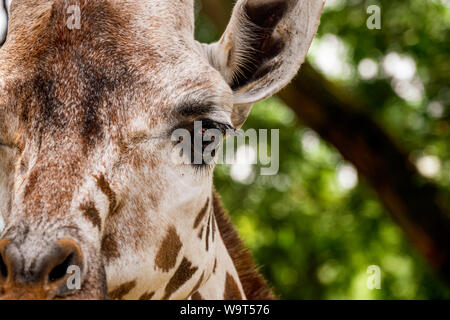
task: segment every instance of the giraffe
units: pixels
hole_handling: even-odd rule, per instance
[[[206,128],[240,128],[248,116],[253,104],[276,93],[292,79],[303,62],[318,26],[324,0],[238,0],[223,36],[214,44],[200,43],[194,39],[194,0],[13,0],[10,7],[7,39],[0,50],[0,215],[5,224],[0,236],[0,299],[272,299],[274,294],[254,264],[251,255],[242,243],[232,225],[213,186],[213,164],[175,164],[167,157],[173,148],[171,133],[178,128],[190,130],[194,121],[201,121]],[[68,286],[71,265],[79,268],[80,286],[75,288]],[[79,13],[79,28],[68,28],[67,21],[74,18],[68,5],[76,5]]]

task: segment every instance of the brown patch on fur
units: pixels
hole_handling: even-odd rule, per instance
[[[142,294],[139,298],[139,300],[151,300],[155,293],[156,292],[150,292]]]
[[[210,199],[208,198],[204,206],[200,211],[197,216],[194,223],[194,229],[196,229],[204,217],[207,211],[207,207],[208,209]]]
[[[208,219],[206,233],[205,241],[206,247],[206,251],[210,250],[209,249],[209,240],[210,230],[211,214]]]
[[[117,205],[111,213],[110,211],[110,216],[113,216],[120,212],[123,207],[124,207],[124,203],[121,201],[117,203]]]
[[[203,281],[204,277],[204,272],[203,272],[200,277],[199,280],[192,290],[188,296],[188,297],[193,295],[196,291],[197,292],[201,285]]]
[[[181,241],[174,226],[170,226],[168,230],[156,255],[155,262],[156,266],[166,272],[170,271],[175,265],[177,260],[178,255],[182,247]]]
[[[215,217],[214,214],[214,209],[212,209],[211,217],[212,217],[212,240],[214,243],[215,239],[216,223]]]
[[[114,300],[120,300],[133,289],[136,285],[136,280],[132,280],[134,281],[127,282],[121,285],[115,289],[110,292],[109,293],[109,297]]]
[[[197,291],[198,292],[195,292],[192,296],[192,300],[204,300],[204,299],[201,294]]]
[[[25,188],[24,193],[24,198],[27,198],[32,192],[36,184],[38,176],[38,172],[37,171],[33,171],[28,178],[28,182]]]
[[[101,230],[101,225],[102,221],[101,220],[100,215],[93,202],[89,202],[81,205],[80,208],[87,219],[92,222],[92,224],[100,230]]]
[[[204,226],[202,226],[198,234],[198,238],[201,239],[202,239],[204,228]]]
[[[217,257],[214,262],[213,270],[213,274],[217,273],[216,272],[217,264]]]
[[[113,234],[107,233],[103,238],[101,244],[101,252],[102,254],[105,258],[107,263],[108,263],[114,259],[116,259],[120,257],[120,253],[118,249],[118,245],[116,240]]]
[[[224,300],[242,300],[242,295],[236,282],[234,278],[228,273],[226,273],[226,277],[224,293]]]
[[[97,177],[97,184],[98,186],[101,190],[107,197],[109,201],[109,214],[113,213],[115,208],[116,208],[116,196],[114,192],[112,190],[109,184],[105,178],[104,175],[99,176],[101,177]]]
[[[258,271],[254,264],[253,259],[250,253],[243,244],[237,233],[234,229],[227,214],[221,204],[220,197],[214,189],[213,194],[213,204],[215,217],[217,222],[220,234],[231,257],[236,268],[247,299],[252,300],[270,300],[275,299],[274,294],[267,284],[265,280]]]
[[[191,278],[198,269],[197,267],[192,267],[192,263],[186,258],[183,258],[182,262],[170,280],[165,289],[165,294],[163,300],[167,299]]]

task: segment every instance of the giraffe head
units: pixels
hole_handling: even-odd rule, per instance
[[[241,0],[237,2],[229,26],[220,41],[211,45],[199,44],[193,37],[193,1],[79,0],[72,7],[64,0],[42,1],[12,0],[7,40],[0,50],[0,215],[5,223],[0,239],[0,298],[11,299],[106,298],[109,286],[140,276],[146,286],[157,288],[168,282],[174,270],[189,259],[189,266],[212,266],[215,253],[212,242],[208,250],[198,239],[195,224],[201,213],[211,208],[212,164],[181,164],[170,160],[175,146],[171,134],[181,127],[192,133],[193,121],[202,121],[204,128],[239,128],[246,119],[252,104],[277,92],[294,76],[304,59],[318,24],[322,0]],[[79,275],[79,287],[67,285],[75,275]],[[66,273],[70,266],[76,266],[73,273]]]

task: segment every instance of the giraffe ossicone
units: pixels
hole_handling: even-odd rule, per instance
[[[218,135],[227,128],[241,129],[254,103],[276,93],[291,80],[304,60],[318,26],[324,0],[238,0],[226,31],[216,44],[203,44],[194,40],[194,1],[77,0],[78,8],[68,10],[69,2],[62,0],[24,1],[3,1],[0,10],[0,37],[7,32],[7,38],[0,50],[0,215],[4,225],[0,238],[0,299],[272,299],[273,293],[257,270],[221,205],[213,186],[214,163],[176,163],[169,158],[175,144],[171,134],[180,128],[194,135],[195,121],[201,121],[204,129],[219,129]],[[202,142],[192,150],[202,153],[209,145]]]

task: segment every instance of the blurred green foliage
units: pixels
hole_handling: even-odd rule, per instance
[[[258,166],[253,166],[253,175],[243,182],[235,181],[230,175],[230,165],[219,165],[215,172],[215,184],[240,234],[253,253],[263,273],[282,299],[450,299],[450,291],[434,273],[411,245],[367,184],[360,179],[355,186],[343,184],[340,179],[341,169],[348,166],[337,151],[300,123],[289,108],[275,97],[256,104],[244,128],[280,129],[280,170],[276,176],[260,176]],[[410,152],[411,160],[420,167],[420,171],[442,187],[443,192],[450,196],[450,128],[448,107],[450,99],[450,40],[449,36],[450,16],[449,2],[445,0],[423,1],[392,1],[330,0],[322,16],[320,28],[309,57],[314,66],[349,92],[366,103],[369,112],[394,138],[400,147]],[[219,35],[205,16],[199,16],[197,20],[197,39],[206,42],[216,40]],[[369,15],[365,10],[371,3],[381,7],[381,30],[370,30],[365,26]],[[381,269],[381,290],[369,290],[365,284],[369,275],[365,272],[370,265],[378,265]],[[336,52],[322,52],[327,48],[341,54],[336,62],[341,64],[334,73],[321,63]],[[370,58],[365,70],[361,62]],[[376,66],[376,72],[368,72]]]

